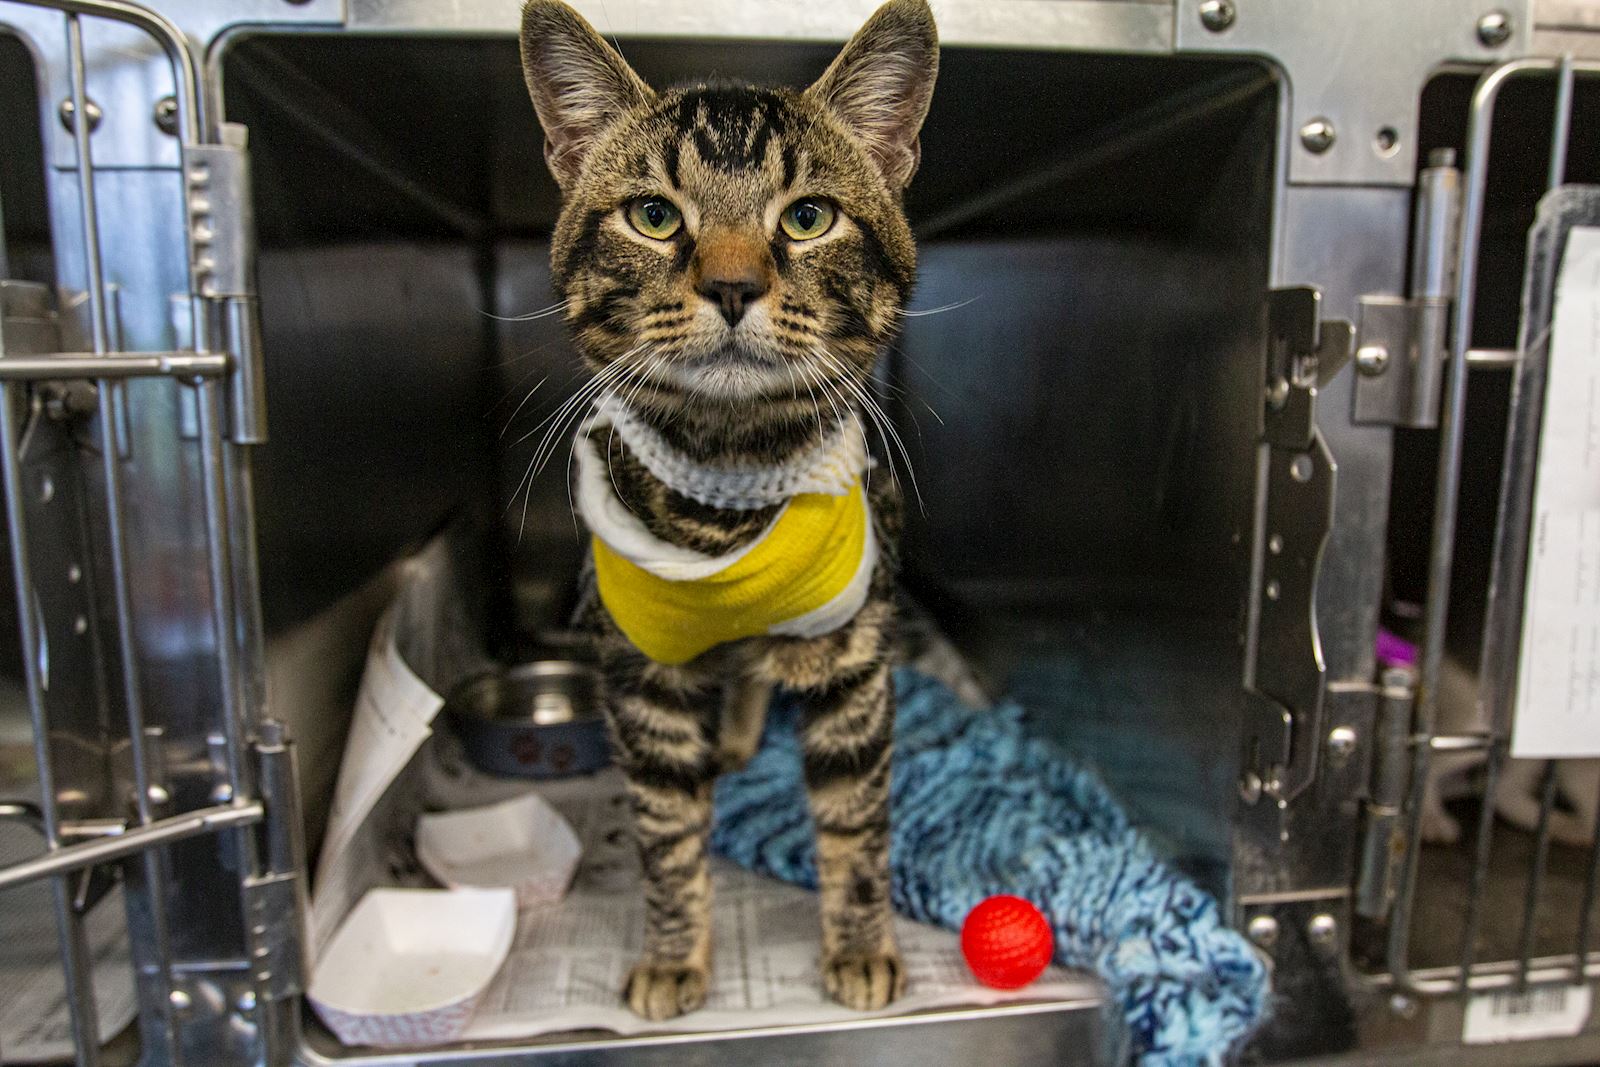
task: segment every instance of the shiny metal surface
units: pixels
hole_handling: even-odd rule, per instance
[[[0,890],[38,879],[57,875],[132,856],[167,843],[218,832],[235,827],[252,825],[263,820],[263,809],[259,803],[254,802],[191,812],[147,823],[92,840],[62,846],[38,859],[26,861],[0,869]]]
[[[941,1011],[897,1018],[871,1019],[827,1027],[802,1026],[627,1038],[602,1035],[558,1035],[517,1048],[491,1046],[467,1050],[408,1051],[391,1054],[347,1055],[319,1040],[301,1047],[297,1062],[308,1067],[398,1067],[414,1065],[493,1067],[546,1063],[575,1067],[676,1067],[681,1064],[757,1063],[774,1067],[800,1067],[847,1062],[865,1054],[887,1067],[940,1063],[1073,1064],[1116,1064],[1126,1060],[1126,1039],[1097,1000],[1002,1005],[994,1008]]]
[[[1467,167],[1458,253],[1457,293],[1453,309],[1451,367],[1442,427],[1415,728],[1420,742],[1413,747],[1412,782],[1425,782],[1431,764],[1437,716],[1437,689],[1450,605],[1450,580],[1454,554],[1467,374],[1495,108],[1504,85],[1521,75],[1555,73],[1557,84],[1546,189],[1554,189],[1565,171],[1565,144],[1569,133],[1573,73],[1600,74],[1600,66],[1568,60],[1517,60],[1484,74],[1473,93],[1468,130]],[[1530,352],[1539,350],[1524,334],[1525,349],[1517,365],[1520,388],[1514,397],[1485,626],[1484,659],[1479,698],[1496,735],[1491,742],[1485,788],[1493,791],[1502,773],[1515,679],[1522,590],[1532,489],[1533,442],[1542,407],[1528,397],[1542,379],[1537,369],[1530,370]],[[1388,968],[1403,986],[1408,980],[1412,908],[1418,885],[1421,816],[1420,790],[1412,790],[1406,809],[1406,848],[1389,935]],[[1493,807],[1487,804],[1479,820],[1461,947],[1458,982],[1463,988],[1477,966],[1476,944],[1491,854]],[[1516,955],[1524,982],[1532,949],[1533,916],[1541,895],[1547,852],[1548,819],[1555,800],[1553,771],[1547,768],[1522,906],[1522,934]],[[1540,288],[1554,285],[1554,268],[1547,263],[1544,276],[1531,276],[1525,304],[1536,317],[1550,300]],[[1525,332],[1541,320],[1523,321]]]
[[[1355,1011],[1365,1040],[1387,1008],[1344,990],[1315,920],[1344,938],[1356,868],[1356,816],[1379,743],[1371,645],[1382,591],[1392,431],[1355,422],[1355,373],[1322,381],[1315,436],[1337,476],[1320,564],[1295,613],[1313,619],[1327,687],[1320,720],[1293,751],[1321,770],[1296,792],[1235,811],[1246,664],[1274,642],[1235,643],[1244,602],[1265,603],[1272,532],[1253,537],[1264,289],[1307,284],[1322,291],[1323,318],[1356,322],[1365,298],[1403,299],[1420,83],[1440,62],[1489,60],[1527,48],[1529,12],[1507,4],[1512,37],[1495,51],[1477,39],[1481,9],[1464,4],[1354,6],[1006,0],[941,7],[946,72],[908,205],[925,238],[919,308],[959,307],[913,321],[886,369],[902,428],[919,434],[917,477],[930,507],[912,516],[907,549],[917,590],[995,682],[1026,672],[1083,702],[1038,700],[1045,728],[1101,759],[1139,819],[1229,900],[1236,918],[1282,917],[1281,1010],[1261,1047],[1275,1060],[1355,1039],[1329,1022]],[[116,288],[124,349],[154,357],[193,346],[221,372],[230,352],[259,369],[275,422],[268,446],[253,425],[262,404],[229,386],[128,381],[125,460],[130,592],[151,725],[150,772],[177,812],[252,793],[249,739],[264,698],[260,640],[341,601],[456,510],[502,513],[524,457],[496,437],[532,382],[551,379],[525,410],[546,411],[575,370],[556,321],[495,322],[548,305],[545,237],[555,204],[515,68],[515,3],[411,0],[167,0],[161,12],[208,56],[197,107],[250,122],[255,208],[263,242],[260,345],[251,331],[247,294],[171,318],[195,260],[178,145],[151,116],[181,86],[150,37],[86,17],[84,93],[104,106],[92,133],[108,289]],[[271,846],[251,865],[244,840],[223,837],[223,855],[186,842],[166,851],[168,905],[189,905],[169,955],[187,1013],[180,1051],[194,1064],[282,1056],[299,1029],[287,971],[253,978],[241,964],[254,948],[288,952],[282,928],[263,938],[255,908],[292,923],[294,890]],[[561,1043],[424,1055],[430,1061],[686,1062],[732,1048],[776,1062],[825,1062],[842,1057],[1021,1062],[1078,1055],[1087,1014],[1044,1008],[786,1035]],[[797,81],[814,74],[871,1],[602,4],[579,4],[653,78],[715,70]],[[485,564],[511,591],[495,613],[513,643],[562,618],[580,548],[558,477],[535,487],[526,534],[511,527]],[[60,280],[90,287],[73,133],[55,115],[72,90],[63,19],[10,1],[0,11],[40,57],[40,109]],[[326,634],[328,663],[359,664],[366,612]],[[91,632],[113,649],[112,586],[102,580]],[[318,721],[321,780],[337,760],[339,727]],[[340,713],[333,685],[284,717]],[[1538,33],[1573,35],[1544,2]],[[279,34],[306,25],[350,30],[317,38]],[[123,718],[113,670],[104,720]],[[344,1059],[313,1036],[302,1057]],[[250,892],[231,862],[266,880]],[[84,494],[103,492],[96,456]],[[1300,140],[1314,119],[1334,135]]]
[[[1316,132],[1298,142],[1287,161],[1290,182],[1412,186],[1417,165],[1417,100],[1428,77],[1447,61],[1481,63],[1515,56],[1531,22],[1530,0],[1500,3],[1513,32],[1504,40],[1488,45],[1477,36],[1479,11],[1474,5],[1444,0],[1421,0],[1398,7],[1387,0],[1356,0],[1347,3],[1286,5],[1269,0],[1237,0],[1237,19],[1224,33],[1206,29],[1197,11],[1203,0],[1176,0],[1175,41],[1176,49],[1266,56],[1279,66],[1292,89],[1290,129]]]
[[[1173,10],[1169,3],[1140,0],[987,0],[983,3],[951,4],[939,12],[940,39],[945,45],[1067,49],[1124,52],[1168,51],[1171,47]],[[801,6],[778,0],[713,0],[709,2],[607,6],[602,0],[580,0],[574,5],[604,33],[626,37],[733,39],[843,42],[876,6],[868,0],[822,0]],[[446,5],[424,0],[346,0],[348,28],[365,32],[402,33],[515,33],[518,7],[493,0],[460,0]]]

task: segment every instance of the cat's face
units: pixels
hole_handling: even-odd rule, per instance
[[[552,246],[553,277],[580,352],[616,391],[647,403],[778,401],[808,396],[848,398],[846,381],[860,381],[898,325],[914,275],[916,253],[899,199],[917,164],[917,133],[926,110],[938,58],[932,20],[924,0],[892,0],[867,24],[818,83],[806,91],[714,85],[652,92],[573,10],[555,0],[535,0],[524,9],[524,68],[546,135],[546,156],[565,194]]]

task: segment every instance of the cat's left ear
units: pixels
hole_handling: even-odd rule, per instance
[[[919,132],[927,113],[938,69],[937,27],[927,0],[887,0],[849,42],[807,94],[827,104],[865,144],[892,189],[903,189],[910,181],[920,162]]]
[[[577,11],[559,0],[527,0],[523,8],[520,39],[522,64],[527,86],[545,135],[545,153],[548,166],[559,185],[566,189],[577,179],[584,158],[608,125],[626,111],[650,101],[654,94],[622,58]]]

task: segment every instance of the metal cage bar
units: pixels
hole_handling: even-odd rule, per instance
[[[219,380],[241,365],[229,348],[253,338],[253,318],[240,324],[236,305],[253,306],[238,288],[212,293],[206,263],[193,253],[201,238],[192,214],[205,214],[192,191],[209,171],[207,151],[223,143],[208,118],[198,60],[186,36],[165,17],[128,0],[20,0],[63,13],[72,104],[78,117],[89,114],[82,16],[106,18],[135,26],[157,40],[170,62],[176,87],[176,131],[181,147],[187,213],[177,219],[192,255],[187,287],[193,351],[123,353],[111,327],[100,237],[96,175],[87,121],[72,122],[91,352],[0,358],[0,477],[4,483],[36,757],[42,794],[37,821],[46,838],[47,854],[0,870],[0,888],[44,877],[52,878],[63,969],[67,976],[76,1062],[91,1067],[99,1061],[99,1036],[92,971],[80,911],[75,908],[69,879],[91,865],[127,860],[150,904],[141,909],[140,929],[130,929],[140,976],[145,1057],[181,1065],[183,1044],[174,1025],[172,962],[166,911],[165,845],[205,834],[230,833],[239,863],[241,903],[248,913],[249,880],[260,867],[255,826],[266,818],[262,802],[253,799],[254,774],[246,757],[251,704],[238,653],[260,628],[252,626],[254,583],[241,584],[240,567],[253,576],[253,561],[240,561],[229,530],[231,515],[251,519],[251,508],[233,498],[250,487],[237,473],[246,461],[231,452]],[[133,828],[93,841],[66,844],[51,769],[48,716],[39,664],[40,610],[34,598],[16,407],[19,383],[70,377],[96,382],[106,539],[120,684],[133,776]],[[225,768],[226,803],[160,819],[147,730],[124,520],[123,444],[118,435],[128,378],[175,377],[199,397],[199,475],[205,525],[205,547]],[[254,427],[233,435],[240,444],[263,438],[258,411]],[[259,388],[246,397],[260,405]]]
[[[1491,799],[1507,756],[1506,731],[1516,674],[1516,637],[1520,630],[1522,561],[1515,557],[1526,549],[1526,509],[1508,508],[1511,469],[1509,465],[1495,542],[1495,578],[1491,581],[1480,698],[1491,722],[1487,736],[1446,737],[1437,735],[1437,699],[1447,620],[1462,458],[1467,376],[1472,367],[1514,366],[1519,354],[1482,353],[1471,348],[1471,329],[1476,300],[1477,268],[1484,215],[1495,108],[1503,87],[1516,78],[1553,74],[1556,80],[1546,192],[1562,184],[1566,168],[1575,77],[1600,75],[1600,63],[1566,58],[1521,58],[1485,71],[1474,88],[1469,111],[1463,203],[1458,234],[1456,284],[1432,528],[1422,649],[1412,742],[1411,787],[1405,814],[1405,850],[1388,937],[1386,965],[1396,988],[1421,993],[1468,992],[1495,966],[1478,964],[1475,949],[1492,846],[1494,811]],[[1408,965],[1411,913],[1417,887],[1423,788],[1428,779],[1434,749],[1471,746],[1487,748],[1485,803],[1474,838],[1474,856],[1459,958],[1452,980],[1416,976]],[[1533,959],[1533,928],[1549,844],[1549,816],[1556,795],[1553,765],[1542,780],[1540,816],[1511,982],[1520,987],[1548,970],[1549,962]],[[1600,849],[1593,854],[1577,949],[1568,972],[1581,979],[1586,971],[1587,914],[1600,878]]]

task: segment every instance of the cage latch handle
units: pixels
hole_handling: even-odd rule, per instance
[[[1274,290],[1268,294],[1268,333],[1258,465],[1251,596],[1247,618],[1245,685],[1255,696],[1247,722],[1240,792],[1247,805],[1268,796],[1281,808],[1310,784],[1315,774],[1326,677],[1316,625],[1314,600],[1318,568],[1332,519],[1335,465],[1314,419],[1317,393],[1350,359],[1354,331],[1348,322],[1320,318],[1321,294],[1311,286]]]

